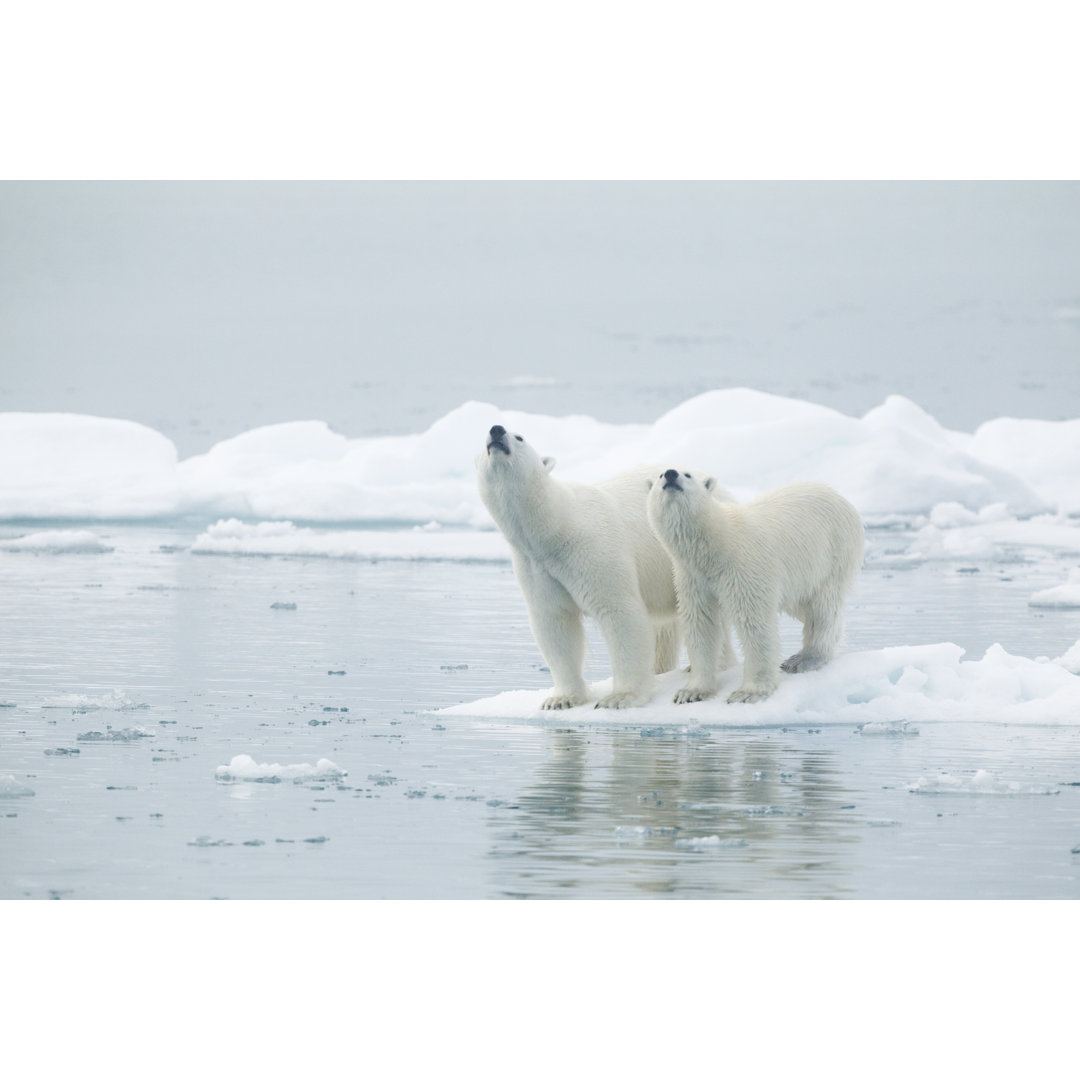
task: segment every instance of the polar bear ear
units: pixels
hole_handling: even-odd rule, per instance
[[[715,478],[710,476],[704,482],[704,486],[707,491],[712,491],[715,486],[716,486],[717,482]]]
[[[556,464],[556,459],[550,456],[541,458],[541,463],[546,472],[550,472]]]

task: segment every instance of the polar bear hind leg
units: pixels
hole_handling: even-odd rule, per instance
[[[807,600],[795,614],[803,623],[802,648],[784,661],[780,666],[785,673],[797,673],[815,670],[824,666],[833,659],[843,631],[841,599],[827,596]]]
[[[673,670],[678,663],[681,644],[681,635],[678,621],[674,619],[657,624],[655,631],[655,656],[654,673],[661,674]]]

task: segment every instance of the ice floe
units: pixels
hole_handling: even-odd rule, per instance
[[[208,452],[180,462],[170,439],[132,421],[63,414],[0,413],[0,519],[58,519],[151,518],[171,515],[313,522],[421,522],[492,527],[476,490],[472,463],[484,432],[497,422],[522,433],[544,453],[556,457],[562,479],[595,481],[642,462],[692,464],[713,473],[741,498],[792,480],[819,480],[833,485],[869,517],[927,514],[940,503],[955,503],[974,513],[1001,503],[1009,518],[1080,512],[1080,421],[992,420],[972,434],[947,430],[911,400],[894,395],[859,418],[823,406],[743,388],[708,391],[681,404],[650,424],[608,424],[590,417],[532,414],[475,401],[461,405],[417,435],[347,438],[319,420],[305,420],[261,427],[216,444]]]
[[[35,793],[30,787],[20,782],[11,774],[0,775],[0,798],[12,798],[33,796]]]
[[[217,522],[196,538],[190,550],[197,554],[316,557],[375,560],[406,560],[509,561],[508,544],[499,533],[458,530],[420,528],[404,531],[371,530],[359,531],[319,531],[305,527],[298,527],[289,521],[246,524],[234,518]]]
[[[1075,568],[1070,570],[1066,583],[1036,592],[1029,598],[1029,605],[1035,607],[1057,609],[1080,609],[1080,568]]]
[[[115,549],[90,530],[46,530],[31,533],[18,537],[0,541],[0,550],[17,552],[98,554],[111,552]]]
[[[70,709],[82,712],[97,710],[129,710],[147,708],[145,704],[135,702],[122,691],[116,689],[97,695],[91,695],[72,693],[66,693],[55,695],[45,700],[40,706],[44,709]]]
[[[166,436],[133,421],[62,413],[0,413],[0,462],[5,463],[0,475],[0,518],[58,518],[65,519],[144,518],[174,513],[180,501],[176,446]]]
[[[215,777],[221,781],[237,781],[276,782],[286,780],[321,779],[336,779],[346,776],[347,772],[326,758],[319,759],[316,764],[305,763],[284,765],[275,763],[257,763],[250,755],[242,754],[233,757],[228,765],[219,765],[215,771]]]
[[[941,772],[932,777],[921,777],[907,786],[908,790],[916,794],[935,795],[1051,795],[1060,793],[1058,788],[1003,779],[984,769],[979,769],[971,775],[959,776]]]
[[[949,643],[901,646],[842,655],[820,671],[780,676],[780,687],[767,701],[751,704],[726,704],[726,695],[739,685],[742,670],[734,667],[723,675],[720,693],[714,700],[675,706],[671,696],[685,683],[686,673],[676,671],[657,677],[654,695],[645,707],[622,710],[599,710],[589,704],[564,711],[542,711],[540,706],[551,690],[511,690],[496,696],[437,710],[438,715],[606,725],[759,726],[845,724],[879,726],[878,733],[915,734],[908,726],[913,722],[976,721],[1080,725],[1080,682],[1068,659],[1080,651],[1080,644],[1055,661],[1010,655],[999,645],[992,645],[981,659],[966,661],[962,647]],[[610,679],[591,687],[594,698],[610,692]]]

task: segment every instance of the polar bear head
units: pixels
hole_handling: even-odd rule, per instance
[[[508,431],[501,425],[492,426],[484,440],[484,451],[475,458],[481,494],[486,498],[488,493],[498,490],[524,489],[527,482],[535,477],[549,473],[556,463],[554,458],[540,455],[520,434]]]
[[[723,490],[718,488],[716,479],[710,476],[669,468],[659,474],[658,478],[649,480],[648,506],[650,515],[693,514],[699,511],[706,500],[714,500]]]

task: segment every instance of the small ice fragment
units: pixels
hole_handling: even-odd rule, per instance
[[[311,838],[305,838],[303,842],[313,844],[321,844],[329,841],[329,837],[325,836],[319,836]]]
[[[10,798],[32,796],[36,793],[29,787],[16,780],[13,774],[0,776],[0,798]]]
[[[674,847],[682,849],[703,850],[721,848],[749,847],[747,840],[739,838],[722,838],[716,835],[698,837],[682,838],[674,840]]]
[[[270,608],[274,610],[296,610],[298,605],[294,602],[282,602],[278,601],[271,604]]]
[[[346,776],[347,772],[328,759],[322,758],[314,765],[307,763],[284,765],[276,763],[257,763],[248,755],[238,755],[233,757],[228,765],[219,765],[215,771],[215,777],[220,781],[232,781],[279,782],[286,779],[301,780],[317,778],[336,778]]]

